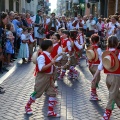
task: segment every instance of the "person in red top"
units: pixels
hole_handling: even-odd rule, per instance
[[[65,31],[65,28],[60,28],[58,31],[59,36],[60,35],[61,44],[64,38],[63,37],[63,33],[62,33],[64,29]]]
[[[76,53],[82,49],[83,47],[83,45],[80,45],[78,41],[77,39],[76,41],[76,37],[78,33],[76,30],[71,30],[70,33],[70,37],[72,45],[72,53],[73,53],[71,57],[70,67],[69,70],[68,74],[69,78],[71,78],[75,79],[73,78],[77,79],[79,74],[77,70],[75,70],[75,66],[77,65],[77,59],[79,58],[76,58]]]
[[[56,33],[52,36],[53,46],[53,51],[51,53],[52,58],[55,58],[55,56],[61,53],[62,53],[62,49],[61,45],[60,36],[58,33]],[[59,76],[61,71],[59,70],[61,69],[56,69],[54,74],[55,86],[56,87],[58,87],[57,82],[58,76]],[[54,63],[58,66],[62,65],[60,64],[62,57],[61,55],[60,58],[59,56],[56,60],[56,63]]]
[[[63,30],[62,33],[63,35],[62,36],[63,38],[62,45],[61,45],[63,49],[63,52],[65,52],[71,55],[72,51],[72,49],[71,42],[69,38],[70,34],[68,30]],[[63,79],[64,75],[65,77],[66,69],[68,68],[64,68],[63,70],[62,68],[62,72],[58,78],[61,79]],[[67,61],[67,57],[63,57],[62,60],[61,65],[65,65]],[[68,67],[68,66],[67,65],[67,67]]]
[[[31,95],[25,107],[25,110],[27,114],[32,114],[32,110],[31,107],[32,103],[34,103],[37,98],[41,97],[41,95],[45,92],[47,93],[49,97],[48,106],[48,116],[53,117],[60,117],[60,115],[55,113],[54,111],[54,107],[56,104],[56,90],[54,86],[53,76],[53,72],[54,68],[53,65],[55,62],[54,58],[53,60],[50,54],[52,52],[53,48],[53,44],[51,40],[44,40],[41,45],[42,52],[37,59],[36,70],[35,68],[36,72],[36,76],[35,81],[34,91]]]
[[[94,76],[95,73],[99,64],[100,64],[102,53],[101,47],[100,49],[98,45],[99,40],[99,36],[96,34],[94,34],[92,35],[90,41],[91,39],[91,43],[92,45],[91,46],[87,48],[86,54],[88,59],[89,67],[89,69],[92,75]],[[100,75],[99,73],[94,83],[91,84],[91,93],[90,100],[99,100],[98,97],[96,89],[98,86],[100,79]]]
[[[32,21],[30,17],[30,14],[28,12],[26,15],[26,19],[28,26],[28,27],[32,27]]]
[[[106,84],[109,92],[109,97],[105,112],[103,116],[103,120],[110,120],[110,118],[112,111],[114,108],[114,106],[115,102],[118,107],[120,110],[120,52],[117,48],[117,47],[119,43],[117,37],[113,35],[108,38],[108,50],[104,51],[102,55],[102,59],[95,74],[92,82],[95,83],[96,81],[97,76],[99,75],[101,70],[104,70],[104,73],[107,74],[106,80]]]
[[[80,45],[83,45],[85,43],[84,31],[82,27],[81,26],[78,30],[78,34],[77,39],[78,40]],[[80,58],[85,58],[86,60],[86,57],[82,55],[82,54],[84,47],[84,45],[83,48],[78,52],[79,60],[78,64],[80,64]]]

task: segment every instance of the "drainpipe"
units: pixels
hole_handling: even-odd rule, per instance
[[[119,12],[118,11],[118,0],[116,0],[116,2],[115,13]]]

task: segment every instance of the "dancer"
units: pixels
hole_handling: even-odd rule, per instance
[[[50,54],[52,52],[53,48],[53,44],[51,40],[44,40],[41,44],[41,48],[43,52],[40,55],[37,59],[36,70],[36,75],[35,82],[34,91],[31,95],[28,102],[27,103],[25,107],[25,110],[27,114],[32,114],[32,110],[31,107],[32,103],[34,103],[36,99],[41,97],[41,95],[45,92],[49,95],[48,106],[48,111],[47,115],[51,117],[60,117],[60,115],[55,113],[54,110],[54,106],[55,106],[57,101],[56,100],[56,90],[54,86],[53,75],[53,65],[55,62],[54,58],[53,60]]]
[[[110,36],[108,39],[108,50],[103,53],[102,57],[102,61],[101,61],[95,74],[92,82],[95,83],[96,83],[97,78],[100,73],[101,70],[104,70],[104,73],[107,74],[106,80],[106,84],[109,92],[109,97],[105,112],[103,116],[103,120],[110,120],[110,118],[112,111],[114,108],[114,104],[116,103],[119,109],[120,107],[120,88],[119,90],[120,86],[120,53],[118,49],[117,48],[118,44],[118,40],[116,36]]]
[[[88,48],[86,52],[86,53],[88,60],[89,65],[89,69],[92,75],[94,76],[95,73],[99,64],[100,64],[102,52],[101,47],[100,49],[98,45],[99,41],[99,36],[96,34],[94,34],[92,35],[90,41],[91,39],[91,44],[93,44],[89,47]],[[99,100],[98,97],[97,92],[96,88],[97,89],[100,79],[100,73],[99,73],[96,78],[95,82],[91,84],[91,93],[90,100]]]
[[[53,50],[51,54],[52,58],[53,58],[57,55],[61,53],[62,53],[62,49],[61,45],[60,36],[58,33],[55,33],[52,38],[54,39],[52,39],[53,43]],[[55,83],[55,87],[58,87],[57,82],[58,76],[59,76],[61,71],[59,70],[61,69],[56,69],[54,74],[55,78],[54,76]],[[62,56],[61,56],[56,59],[56,63],[54,63],[58,66],[60,66],[60,61],[62,58]]]

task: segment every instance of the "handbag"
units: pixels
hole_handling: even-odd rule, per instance
[[[40,26],[37,31],[39,34],[43,35],[45,32],[45,28],[42,26]]]

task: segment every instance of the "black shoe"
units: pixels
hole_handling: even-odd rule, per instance
[[[15,60],[16,59],[12,59],[11,61],[10,59],[10,62],[14,62]]]
[[[5,89],[2,87],[0,87],[0,89]]]
[[[13,59],[17,59],[15,56]]]
[[[1,86],[0,88],[0,94],[6,93],[5,92],[5,91]]]
[[[4,72],[5,71],[8,72],[9,70],[4,67],[2,68]]]

